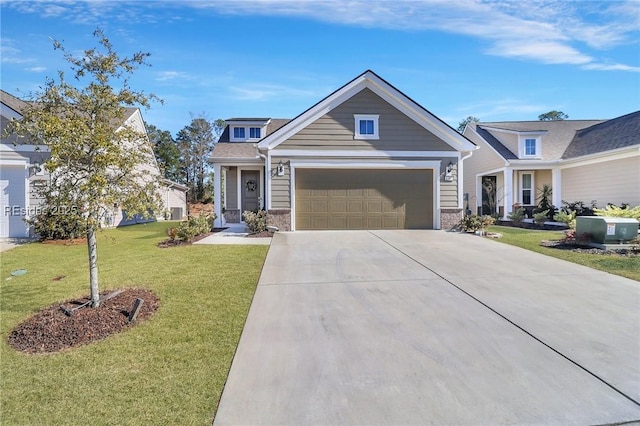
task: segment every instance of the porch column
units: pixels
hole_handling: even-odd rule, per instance
[[[562,185],[561,180],[561,169],[557,168],[552,168],[552,203],[556,208],[560,208],[562,201],[562,193],[561,189]]]
[[[214,210],[216,217],[214,223],[214,227],[223,227],[222,209],[221,188],[221,177],[222,179],[221,166],[214,163],[213,168],[214,166]]]
[[[504,193],[503,195],[504,205],[503,219],[506,220],[508,219],[508,214],[511,212],[514,201],[513,196],[513,170],[510,168],[505,168],[504,172],[504,185],[503,189]]]

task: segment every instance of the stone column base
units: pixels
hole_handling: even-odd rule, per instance
[[[441,229],[445,230],[449,230],[453,228],[460,223],[463,217],[463,209],[441,209],[440,211]]]
[[[272,210],[274,209],[267,211],[267,226],[272,226],[277,228],[281,231],[291,231],[291,209],[282,209]]]

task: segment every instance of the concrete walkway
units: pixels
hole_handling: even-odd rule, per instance
[[[474,236],[434,231],[281,232],[274,236],[215,420],[216,425],[286,425],[488,424],[605,424],[640,420],[640,283]]]
[[[194,243],[195,244],[213,244],[234,245],[238,244],[243,245],[270,245],[272,238],[250,237],[246,236],[250,234],[245,224],[227,224],[225,230],[216,233]]]

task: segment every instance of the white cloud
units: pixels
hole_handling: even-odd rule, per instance
[[[47,68],[42,66],[37,66],[35,67],[25,68],[26,71],[40,73],[46,71]]]
[[[5,4],[25,12],[90,24],[100,23],[107,14],[129,23],[144,22],[160,22],[158,11],[164,8],[187,7],[210,10],[222,14],[302,17],[335,24],[406,31],[440,31],[474,37],[487,43],[486,54],[544,63],[578,65],[586,69],[599,69],[635,71],[638,66],[621,64],[607,67],[598,64],[605,61],[598,58],[600,51],[627,44],[638,44],[640,21],[640,3],[636,0],[617,1],[497,0],[356,0],[344,1],[266,0],[220,0],[146,1],[66,0],[52,1],[48,0],[26,1],[5,0]]]
[[[209,1],[187,0],[187,4],[199,8],[210,8],[219,13],[288,16],[304,17],[338,24],[399,30],[435,30],[472,36],[489,42],[491,46],[486,50],[487,54],[547,63],[581,65],[592,63],[596,64],[597,59],[581,50],[583,44],[599,50],[630,43],[637,44],[640,7],[638,1],[597,2],[535,1],[430,0],[426,1],[398,0],[393,1],[383,0],[321,1],[259,0],[233,1],[227,0]],[[608,69],[632,71],[638,67],[621,65]]]
[[[166,81],[178,79],[184,79],[188,78],[188,74],[184,72],[176,71],[161,71],[163,72],[158,72],[157,75],[156,80],[159,81]]]
[[[547,111],[554,108],[550,106],[542,104],[533,104],[527,103],[522,100],[512,99],[511,98],[486,101],[457,108],[461,112],[460,116],[474,116],[484,121],[491,116],[493,121],[495,117],[506,116],[536,116],[542,111]]]

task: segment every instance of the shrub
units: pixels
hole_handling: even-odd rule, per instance
[[[595,215],[600,216],[620,217],[625,218],[633,218],[640,221],[640,206],[629,208],[629,204],[623,204],[621,208],[612,204],[608,204],[606,208],[602,209],[595,208],[594,211]]]
[[[552,190],[550,186],[545,184],[540,190],[539,188],[540,195],[538,198],[538,203],[536,209],[533,210],[534,218],[535,222],[535,214],[546,212],[546,218],[552,220],[557,209],[550,202],[552,194]]]
[[[264,231],[267,229],[267,223],[266,225],[267,217],[267,212],[264,210],[258,210],[257,212],[249,211],[248,210],[243,212],[243,217],[248,228],[251,233],[256,233]]]
[[[575,230],[576,226],[576,212],[572,211],[568,213],[562,210],[555,214],[553,219],[557,222],[565,223],[571,230]]]
[[[561,210],[568,214],[574,211],[576,216],[594,216],[594,210],[596,207],[596,200],[591,200],[591,207],[586,207],[582,201],[568,202],[563,200],[562,202],[563,206]]]
[[[195,237],[210,232],[212,228],[215,216],[200,215],[199,217],[191,216],[185,221],[180,222],[178,226],[167,230],[167,235],[173,240],[190,241]]]
[[[534,221],[537,225],[542,226],[548,219],[548,217],[550,210],[546,210],[535,213],[534,214]]]
[[[85,237],[87,231],[86,222],[79,211],[73,210],[62,212],[58,208],[44,207],[36,215],[24,221],[34,227],[34,233],[44,240],[64,240]]]
[[[489,215],[480,216],[476,215],[470,215],[463,218],[459,224],[458,228],[465,232],[469,232],[484,231],[489,226],[495,223],[495,218]]]
[[[513,211],[513,212],[509,213],[507,217],[512,221],[514,225],[519,226],[522,222],[525,217],[526,211],[523,207],[520,207]]]

